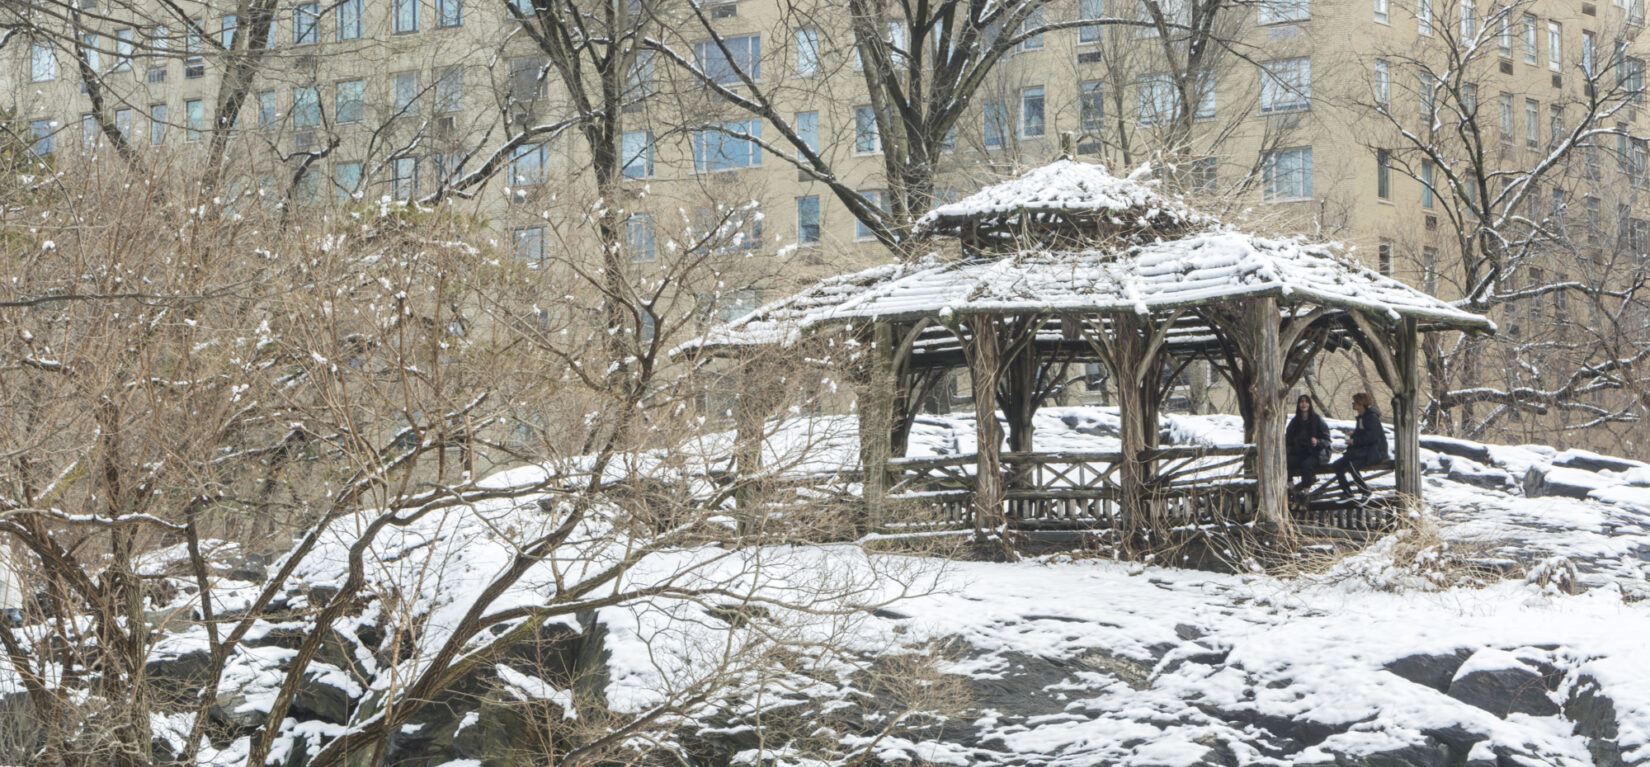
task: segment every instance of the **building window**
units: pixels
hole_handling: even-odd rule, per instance
[[[1535,65],[1538,59],[1538,35],[1536,18],[1532,15],[1525,15],[1522,19],[1523,60],[1526,64]]]
[[[336,122],[342,123],[357,122],[363,119],[364,103],[364,86],[361,80],[339,82],[336,87],[335,116]]]
[[[797,242],[801,244],[812,244],[819,243],[821,239],[821,217],[820,198],[816,196],[797,197]]]
[[[1565,133],[1563,121],[1563,109],[1561,105],[1553,105],[1549,107],[1549,141],[1556,143],[1561,140]]]
[[[1268,202],[1310,199],[1313,193],[1312,153],[1310,148],[1297,148],[1268,153],[1263,164],[1263,199]]]
[[[439,28],[454,28],[462,26],[463,20],[463,5],[462,0],[436,0],[437,23]]]
[[[87,34],[82,37],[81,53],[89,69],[95,73],[102,73],[101,63],[100,36],[96,34]]]
[[[1373,12],[1375,22],[1382,24],[1389,24],[1389,0],[1373,0]]]
[[[164,144],[168,117],[166,104],[157,104],[150,107],[150,144],[155,145]]]
[[[132,28],[116,30],[115,37],[116,59],[112,71],[117,72],[131,72],[134,48]]]
[[[321,125],[321,113],[319,95],[317,86],[295,88],[293,92],[293,106],[292,111],[293,127],[298,129],[311,128]]]
[[[1177,96],[1171,77],[1167,75],[1153,75],[1140,78],[1137,84],[1138,94],[1138,119],[1141,124],[1151,124],[1173,118]]]
[[[292,16],[294,45],[314,44],[318,42],[319,3],[305,3],[295,6]]]
[[[1478,104],[1478,88],[1476,84],[1470,83],[1463,83],[1461,89],[1461,105],[1464,115],[1470,118],[1476,116]]]
[[[1507,59],[1512,59],[1512,24],[1510,14],[1503,9],[1498,11],[1496,15],[1497,33],[1497,46],[1499,57]]]
[[[1461,24],[1461,41],[1472,41],[1476,35],[1477,29],[1476,6],[1475,0],[1461,0],[1460,4]]]
[[[820,150],[819,116],[817,112],[796,113],[794,125],[795,131],[798,137],[806,147],[817,155]]]
[[[760,140],[762,123],[759,119],[721,123],[718,127],[692,131],[691,138],[696,173],[713,172],[761,165],[762,150],[756,140]]]
[[[41,43],[33,43],[30,47],[30,62],[31,82],[45,82],[55,80],[57,76],[57,62],[54,51],[49,44]]]
[[[334,170],[333,182],[341,200],[351,199],[358,190],[361,179],[362,163],[339,163]]]
[[[1499,117],[1499,124],[1503,142],[1511,142],[1514,131],[1513,98],[1511,93],[1501,92],[1498,97]]]
[[[343,0],[337,6],[337,40],[342,41],[362,38],[362,0]]]
[[[1023,137],[1039,137],[1044,135],[1046,129],[1044,109],[1044,89],[1040,87],[1026,88],[1021,92],[1020,109],[1020,130]]]
[[[513,252],[515,257],[528,264],[537,266],[542,263],[545,257],[545,231],[543,227],[531,227],[512,230],[512,237]]]
[[[1377,195],[1379,199],[1390,200],[1390,158],[1389,151],[1385,149],[1379,149],[1376,154],[1377,170]]]
[[[541,184],[545,179],[546,159],[545,144],[533,144],[517,147],[513,152],[508,169],[508,185],[516,187]]]
[[[201,138],[204,127],[204,112],[202,99],[193,99],[185,101],[186,113],[186,138],[190,141],[195,141]]]
[[[1644,64],[1641,59],[1624,56],[1624,47],[1617,47],[1617,86],[1624,91],[1633,103],[1641,103],[1643,95]]]
[[[760,80],[760,37],[755,35],[722,38],[722,47],[715,40],[701,41],[693,44],[696,63],[705,76],[713,82],[721,84],[738,84],[742,82],[741,71],[753,81]]]
[[[401,34],[417,32],[419,23],[419,0],[392,0],[392,10],[393,30],[394,34]]]
[[[258,126],[260,130],[272,130],[278,117],[277,98],[275,91],[266,91],[258,93]]]
[[[1418,26],[1418,34],[1422,36],[1432,36],[1433,32],[1432,23],[1432,4],[1431,0],[1416,0],[1416,8],[1415,12]]]
[[[632,262],[652,261],[656,259],[656,238],[652,216],[648,214],[634,214],[627,219],[625,237]]]
[[[1079,0],[1079,19],[1084,20],[1098,20],[1104,18],[1104,0]],[[1092,43],[1101,41],[1103,29],[1101,25],[1096,24],[1079,27],[1078,38],[1079,43]]]
[[[879,210],[886,212],[887,208],[887,192],[883,190],[862,190],[860,193],[870,205]],[[856,240],[867,240],[874,239],[876,235],[863,220],[856,220]]]
[[[438,70],[435,86],[435,92],[436,112],[441,113],[449,113],[462,111],[464,102],[465,76],[463,68],[459,66],[454,66]]]
[[[419,112],[418,98],[419,92],[418,72],[399,72],[392,76],[393,91],[392,96],[392,107],[397,115]]]
[[[411,199],[416,193],[418,185],[418,164],[415,157],[397,157],[391,163],[391,190],[392,198],[399,201],[406,201]]]
[[[169,52],[169,29],[163,25],[152,27],[149,44],[151,52],[151,67],[164,67],[167,63]]]
[[[200,19],[187,19],[186,23],[184,52],[185,76],[187,80],[204,76],[203,42],[201,36]]]
[[[1431,123],[1436,110],[1436,91],[1439,84],[1438,80],[1431,74],[1423,71],[1419,73],[1417,91],[1420,103],[1420,114],[1426,122]]]
[[[1548,64],[1550,71],[1559,72],[1562,68],[1562,42],[1561,25],[1555,21],[1547,21],[1548,41]]]
[[[1437,248],[1428,246],[1422,248],[1422,278],[1423,288],[1426,293],[1433,294],[1437,293]]]
[[[510,81],[508,87],[509,99],[514,102],[524,102],[545,96],[547,85],[542,75],[548,65],[546,59],[539,57],[526,57],[509,60]]]
[[[30,122],[30,132],[33,139],[31,150],[36,157],[43,157],[52,154],[55,150],[55,131],[51,120],[36,120]]]
[[[1525,102],[1525,123],[1526,145],[1528,149],[1537,149],[1540,141],[1539,120],[1539,102],[1529,98]]]
[[[1010,117],[1006,106],[1001,100],[986,100],[982,108],[982,132],[984,147],[989,148],[999,148],[1004,146],[1009,130]]]
[[[1423,208],[1432,209],[1435,205],[1435,195],[1434,191],[1435,175],[1435,166],[1431,160],[1423,160],[1420,168],[1421,196]]]
[[[1596,41],[1594,33],[1590,31],[1583,31],[1581,66],[1585,75],[1590,79],[1596,77]]]
[[[869,106],[855,107],[854,121],[855,129],[855,153],[860,154],[873,154],[881,151],[880,137],[874,109]]]
[[[226,50],[233,50],[235,41],[235,37],[238,26],[238,17],[234,15],[226,15],[221,19],[220,26],[220,45]]]
[[[1390,276],[1392,273],[1392,244],[1384,241],[1378,244],[1378,270],[1380,274]]]
[[[1261,0],[1257,7],[1257,22],[1264,25],[1278,23],[1303,21],[1309,19],[1309,0]]]
[[[82,115],[81,121],[82,149],[87,152],[94,150],[98,145],[101,132],[96,116],[90,113]]]
[[[654,152],[652,134],[646,131],[633,131],[623,133],[621,139],[621,159],[624,176],[635,179],[648,178],[654,174]]]
[[[1021,34],[1044,27],[1042,8],[1038,6],[1027,15],[1017,31]],[[1021,52],[1042,49],[1044,45],[1043,35],[1039,33],[1030,36],[1021,41],[1018,46]]]
[[[116,130],[126,142],[130,142],[133,117],[132,109],[127,108],[122,109],[117,109],[114,114],[115,124]]]
[[[1267,62],[1262,65],[1260,108],[1262,114],[1305,110],[1310,108],[1311,85],[1310,80],[1310,59],[1298,58]]]
[[[1390,92],[1390,67],[1388,62],[1384,60],[1376,60],[1374,67],[1374,95],[1376,104],[1381,107],[1389,106]]]
[[[1080,84],[1080,115],[1080,128],[1084,133],[1097,134],[1102,130],[1104,114],[1103,85],[1102,81],[1091,81]]]
[[[818,73],[820,62],[820,54],[818,29],[802,28],[795,31],[795,73],[797,77],[813,77]]]

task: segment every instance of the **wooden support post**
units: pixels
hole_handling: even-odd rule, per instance
[[[1255,466],[1257,517],[1284,532],[1291,530],[1287,504],[1287,471],[1284,438],[1285,393],[1282,383],[1281,357],[1279,328],[1281,321],[1276,298],[1266,297],[1248,302],[1244,310],[1245,345],[1253,350],[1251,386],[1251,405],[1253,409],[1253,437],[1256,450]]]
[[[1110,347],[1115,387],[1118,397],[1122,462],[1118,469],[1118,482],[1121,493],[1119,508],[1125,533],[1131,536],[1145,525],[1147,514],[1147,484],[1149,474],[1140,459],[1143,452],[1149,449],[1148,428],[1155,432],[1156,424],[1145,424],[1149,407],[1143,396],[1143,387],[1139,385],[1142,364],[1151,364],[1142,358],[1146,351],[1147,341],[1142,321],[1133,312],[1113,316],[1111,337],[1106,340]]]
[[[1399,494],[1418,502],[1421,497],[1421,472],[1419,452],[1419,396],[1421,390],[1419,356],[1420,338],[1415,318],[1404,318],[1396,331],[1396,338],[1393,347],[1394,379],[1391,383],[1393,394],[1392,400],[1395,438],[1394,463],[1396,488]]]
[[[1006,417],[1009,427],[1008,442],[1010,451],[1027,452],[1033,450],[1033,418],[1036,410],[1037,358],[1035,346],[1029,343],[1021,352],[1008,362],[1008,391]]]
[[[998,322],[995,318],[983,317],[969,322],[970,336],[967,340],[969,368],[977,427],[977,460],[974,487],[974,524],[976,532],[982,539],[996,538],[1003,546],[1004,553],[1012,555],[1004,536],[1002,467],[1000,453],[1001,431],[996,419],[996,390],[1002,374],[1001,346]]]
[[[867,512],[866,524],[871,531],[880,528],[886,521],[886,494],[893,422],[895,390],[893,331],[889,323],[874,323],[872,327],[872,345],[867,374],[858,395],[858,414],[864,498]]]

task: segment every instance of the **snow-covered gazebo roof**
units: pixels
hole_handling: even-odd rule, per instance
[[[1271,294],[1283,305],[1308,303],[1398,319],[1412,316],[1428,326],[1471,331],[1494,330],[1492,322],[1345,259],[1333,246],[1305,244],[1293,239],[1270,239],[1229,231],[1210,231],[1175,240],[1133,246],[1120,253],[1113,251],[1023,252],[999,258],[949,262],[933,259],[909,265],[880,266],[853,274],[830,278],[715,330],[703,340],[707,346],[788,344],[811,330],[863,321],[908,321],[926,317],[946,318],[980,314],[1152,312]]]
[[[1140,241],[1175,235],[1191,228],[1211,226],[1217,222],[1160,192],[1156,183],[1147,179],[1151,167],[1143,166],[1124,179],[1110,174],[1103,166],[1061,159],[980,191],[961,200],[936,207],[919,219],[914,228],[915,235],[948,235],[971,239],[1009,240],[1032,231],[1056,232],[1085,238],[1090,243],[1114,237]]]

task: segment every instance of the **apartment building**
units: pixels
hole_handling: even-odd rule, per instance
[[[1640,267],[1650,233],[1641,199],[1650,160],[1643,137],[1642,0],[1489,2],[1485,0],[1280,0],[1251,4],[1140,0],[1053,0],[1012,29],[989,29],[1019,40],[980,82],[935,164],[934,199],[949,199],[1011,171],[1050,160],[1070,133],[1079,154],[1125,172],[1149,161],[1167,185],[1247,227],[1341,240],[1372,266],[1450,299],[1473,295],[1489,277],[1461,249],[1493,249],[1503,287],[1569,281],[1601,284]],[[694,6],[648,5],[645,37],[653,43],[629,68],[620,134],[627,247],[639,265],[717,229],[716,246],[760,273],[722,311],[726,317],[810,278],[889,258],[872,227],[850,213],[820,173],[798,172],[794,136],[824,160],[831,176],[881,206],[889,193],[878,104],[868,88],[862,51],[873,51],[839,4],[808,7],[745,0]],[[531,30],[533,7],[458,0],[341,0],[280,4],[234,139],[242,182],[289,192],[297,206],[321,205],[349,196],[418,199],[466,178],[523,130],[554,125],[573,114],[560,79]],[[187,18],[82,0],[78,15],[40,14],[58,26],[13,39],[0,59],[11,107],[44,151],[74,163],[91,153],[108,160],[100,125],[111,125],[137,152],[199,153],[218,103],[221,80],[250,24],[224,5],[183,2]],[[565,244],[565,225],[597,205],[579,132],[568,127],[510,148],[484,184],[464,188],[506,248],[530,262]],[[1579,310],[1562,294],[1496,309],[1507,333],[1526,338]],[[911,21],[894,13],[875,22],[890,60],[902,66],[918,53]],[[731,103],[726,94],[767,100],[784,126]],[[102,122],[93,113],[85,72],[96,73]]]

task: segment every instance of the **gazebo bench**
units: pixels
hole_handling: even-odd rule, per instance
[[[1303,494],[1291,492],[1292,505],[1298,504],[1309,506],[1314,502],[1328,501],[1337,496],[1346,497],[1338,488],[1333,472],[1329,471],[1328,475],[1318,481]],[[1392,460],[1382,462],[1363,467],[1358,470],[1366,483],[1374,479],[1385,477],[1394,473],[1395,465]],[[1330,469],[1326,466],[1320,467],[1320,471]]]

